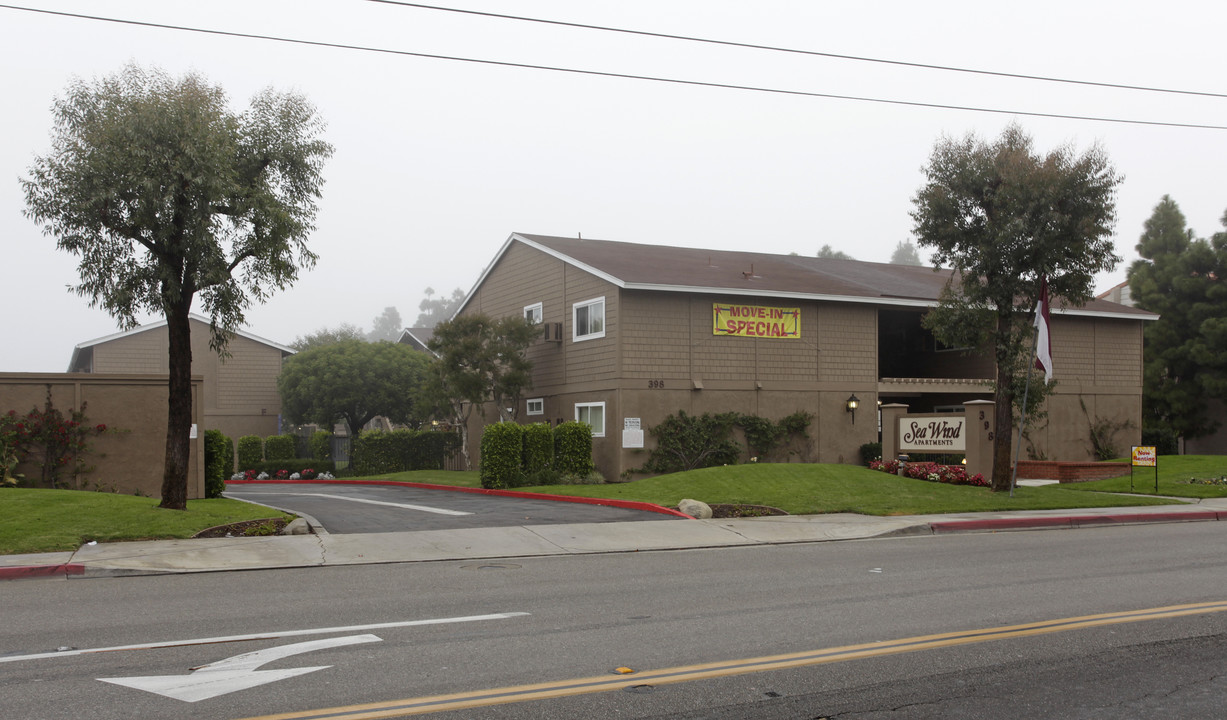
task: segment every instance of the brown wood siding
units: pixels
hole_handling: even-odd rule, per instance
[[[567,383],[588,382],[606,382],[615,379],[618,373],[619,301],[619,290],[615,285],[589,273],[570,266],[564,267],[565,285],[564,311],[565,315],[564,334],[565,369],[563,382]],[[605,337],[577,342],[574,339],[573,310],[575,303],[585,302],[603,296],[605,304]]]
[[[877,343],[876,308],[847,304],[827,303],[822,305],[818,316],[819,332],[819,376],[823,381],[873,383],[877,382]]]
[[[210,356],[217,364],[216,408],[225,410],[246,409],[255,414],[267,413],[275,415],[280,412],[280,399],[276,384],[281,368],[281,354],[279,350],[246,338],[236,337],[229,342],[230,357],[218,360],[215,353]]]

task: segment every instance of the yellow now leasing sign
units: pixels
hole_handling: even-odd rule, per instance
[[[1157,454],[1155,446],[1132,446],[1132,466],[1137,467],[1157,467]]]
[[[732,336],[787,339],[800,338],[800,308],[781,308],[751,305],[714,303],[713,308],[713,334],[719,336]]]

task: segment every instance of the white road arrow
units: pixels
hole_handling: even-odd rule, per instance
[[[191,669],[188,675],[152,676],[121,678],[99,678],[98,680],[158,694],[186,702],[194,702],[331,667],[324,666],[261,671],[255,668],[278,659],[322,649],[381,641],[376,635],[361,635],[310,641],[247,653]]]

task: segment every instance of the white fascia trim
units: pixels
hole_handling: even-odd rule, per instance
[[[167,318],[161,319],[124,331],[86,341],[78,344],[74,347],[74,352],[97,345],[159,328],[167,325]],[[296,350],[240,329],[235,331],[234,334],[272,347],[288,354],[297,354]],[[189,318],[207,324],[211,323],[210,318],[193,313],[189,313]]]

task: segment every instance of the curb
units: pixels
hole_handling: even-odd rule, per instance
[[[435,490],[442,490],[499,496],[567,502],[613,507],[659,513],[687,519],[695,519],[690,516],[675,510],[651,503],[622,500],[525,492],[510,490],[492,489],[381,480],[320,480],[316,479],[304,480],[269,480],[227,480],[225,484],[342,484],[411,487]]]
[[[1131,524],[1209,521],[1227,520],[1227,512],[1215,511],[1193,511],[1189,512],[1166,512],[1133,514],[1085,515],[1050,517],[1010,518],[934,522],[929,524],[933,533],[977,532],[989,532],[1030,529],[1071,529],[1089,527]]]
[[[0,580],[12,580],[30,578],[55,576],[62,574],[66,577],[74,575],[85,575],[85,565],[73,563],[65,564],[21,566],[14,566],[0,567]]]

